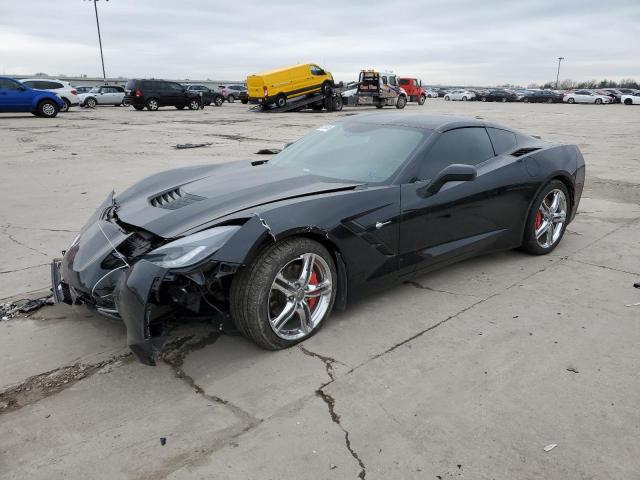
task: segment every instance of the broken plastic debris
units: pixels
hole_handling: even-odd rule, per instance
[[[546,452],[548,452],[557,447],[557,444],[548,444],[550,445],[545,446],[543,450]]]
[[[208,142],[206,143],[200,143],[196,144],[192,143],[178,144],[173,148],[180,149],[185,149],[196,148],[205,147],[209,146],[213,144],[212,142]]]
[[[166,442],[166,437],[160,437],[160,440],[161,446],[165,446]]]
[[[282,150],[283,149],[273,148],[268,148],[264,149],[261,149],[256,152],[256,154],[258,154],[271,155],[280,153]]]
[[[636,288],[639,288],[640,290],[640,281],[635,283],[634,284],[633,286]]]
[[[22,299],[14,302],[2,304],[0,307],[0,317],[3,320],[9,320],[17,313],[30,313],[46,305],[53,305],[52,295],[35,299]]]

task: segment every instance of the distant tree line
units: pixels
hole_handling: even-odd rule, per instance
[[[565,79],[558,83],[558,88],[563,90],[578,89],[588,89],[611,88],[625,88],[640,89],[640,83],[633,79],[621,79],[620,81],[608,80],[604,79],[600,80],[593,79],[593,80],[577,82],[570,79]],[[540,85],[535,83],[529,84],[527,88],[544,89],[556,89],[556,81],[550,81]]]

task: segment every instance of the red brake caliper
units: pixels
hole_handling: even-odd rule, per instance
[[[535,221],[535,229],[538,230],[542,224],[543,218],[542,214],[540,210],[538,210]]]
[[[313,311],[314,308],[318,300],[316,297],[312,297],[314,298],[309,298],[307,302],[310,310]],[[311,275],[309,283],[309,285],[317,285],[318,281],[316,272],[314,270]]]

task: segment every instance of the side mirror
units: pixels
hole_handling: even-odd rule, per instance
[[[433,180],[425,190],[430,194],[434,194],[440,191],[441,189],[446,183],[456,181],[473,181],[477,176],[477,170],[473,165],[459,164],[452,164],[443,169]]]
[[[24,86],[20,86],[19,85],[18,90],[22,92],[26,91],[26,88]]]

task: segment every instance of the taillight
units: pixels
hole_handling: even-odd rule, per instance
[[[135,92],[135,97],[140,97],[142,96],[142,92],[138,89],[136,89]]]
[[[264,93],[264,97],[267,97],[268,95],[268,90],[267,86],[265,86],[263,87]]]
[[[72,95],[77,95],[77,91],[76,89],[72,89],[71,92]]]

